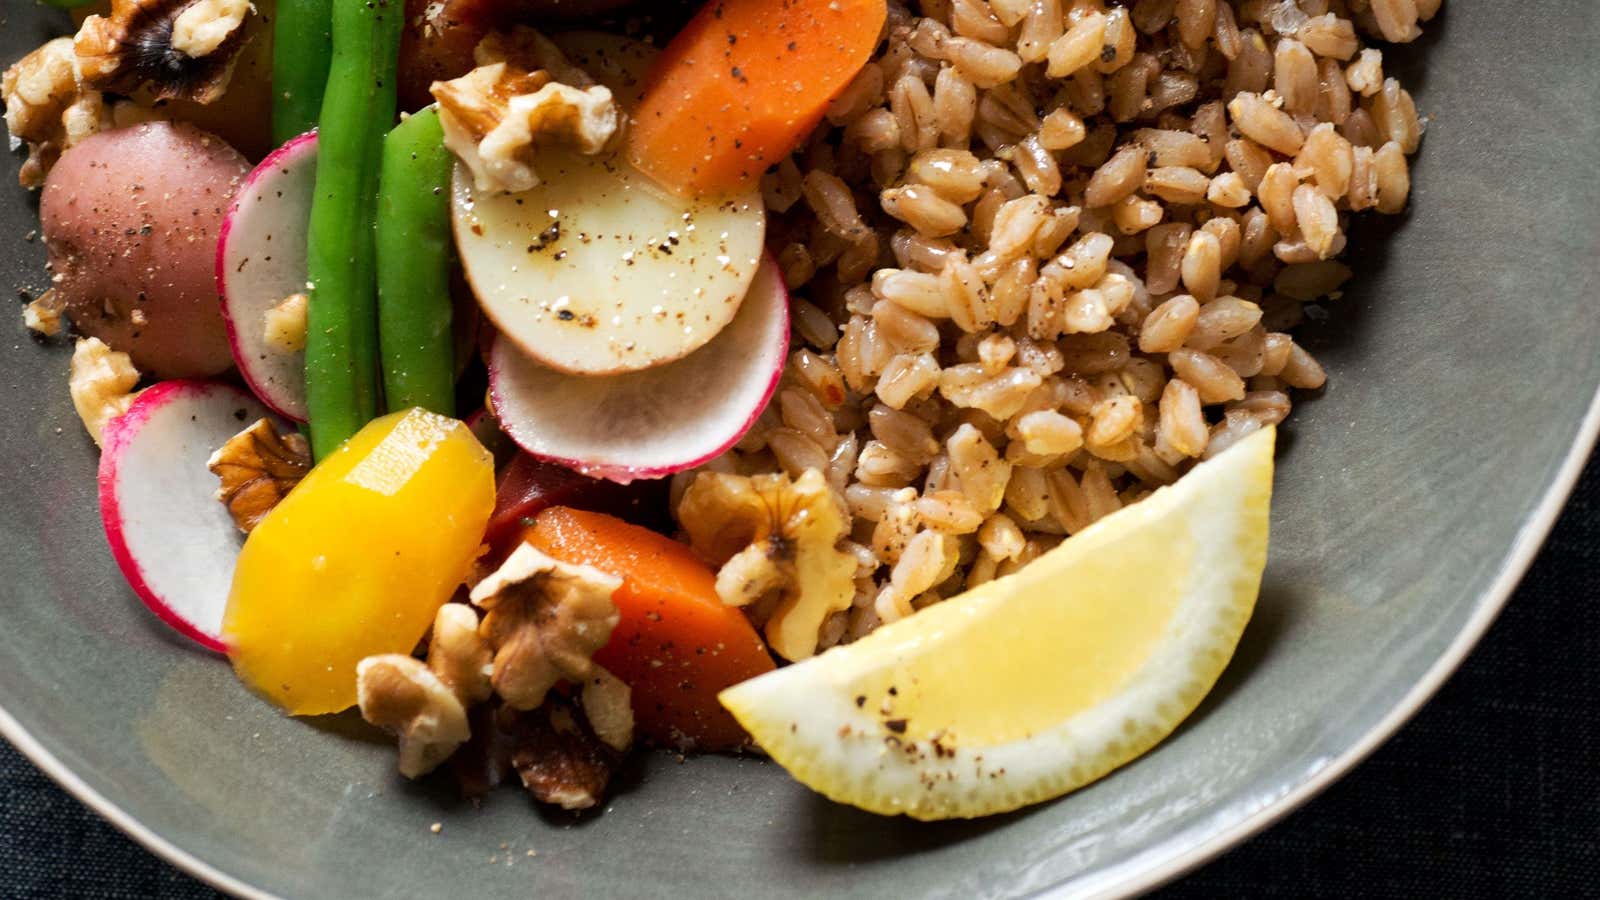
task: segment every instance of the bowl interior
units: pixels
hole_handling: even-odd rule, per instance
[[[1499,3],[1452,0],[1418,45],[1385,55],[1430,118],[1408,217],[1359,229],[1351,246],[1358,279],[1305,333],[1332,376],[1324,395],[1298,406],[1283,441],[1271,565],[1257,614],[1224,681],[1189,722],[1153,753],[1076,795],[1017,814],[974,823],[926,825],[869,816],[822,801],[764,761],[652,755],[637,763],[604,813],[575,822],[507,789],[475,808],[393,774],[393,751],[342,717],[310,724],[286,719],[245,693],[225,665],[169,632],[125,589],[100,532],[93,475],[97,456],[66,399],[66,345],[27,337],[13,306],[0,352],[0,557],[6,613],[0,633],[0,699],[26,749],[52,758],[91,792],[233,885],[304,898],[470,893],[474,896],[732,894],[1012,896],[1063,884],[1082,893],[1123,892],[1220,846],[1334,769],[1407,702],[1458,642],[1484,625],[1534,543],[1569,455],[1593,436],[1584,426],[1600,380],[1600,319],[1593,296],[1599,240],[1600,73],[1589,57],[1600,40],[1600,6],[1578,0],[1520,5],[1511,28]],[[18,159],[0,162],[0,272],[9,287],[40,291],[47,283],[32,200],[13,184]],[[0,17],[0,60],[13,60],[65,26],[64,15],[12,3]]]

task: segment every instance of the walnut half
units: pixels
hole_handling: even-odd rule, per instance
[[[74,40],[80,78],[91,89],[120,94],[132,94],[146,86],[158,100],[184,99],[208,104],[221,96],[227,87],[238,52],[249,38],[243,24],[253,10],[248,0],[113,0],[109,16],[88,16]]]
[[[478,618],[475,610],[463,604],[449,602],[436,613],[426,664],[410,656],[390,654],[366,658],[357,666],[358,704],[365,721],[395,733],[400,739],[400,773],[413,779],[434,770],[471,737],[467,711],[472,704],[488,699],[490,651],[477,635]]]
[[[809,469],[792,482],[785,473],[748,477],[702,470],[689,485],[675,511],[696,552],[719,569],[716,586],[720,598],[728,605],[745,606],[775,594],[780,601],[764,629],[769,645],[787,660],[800,660],[815,654],[822,625],[831,614],[850,607],[854,594],[855,557],[838,545],[848,534],[850,516],[819,470]]]
[[[494,650],[493,690],[512,708],[526,710],[537,708],[558,681],[584,682],[596,672],[591,655],[606,644],[620,617],[612,597],[621,584],[620,579],[590,567],[562,563],[525,544],[517,548],[497,571],[473,588],[471,601],[486,612],[479,633]]]
[[[69,392],[75,408],[86,429],[97,445],[102,443],[103,429],[109,421],[127,411],[135,396],[133,389],[141,377],[128,354],[112,350],[97,338],[78,339],[70,362],[69,377]]]
[[[471,735],[464,705],[445,683],[421,661],[401,653],[364,658],[357,666],[358,703],[364,719],[373,725],[394,732],[399,739],[400,771],[407,778],[416,778],[433,770],[451,756]]]
[[[585,75],[580,86],[558,80],[571,66],[548,59],[553,69],[527,67],[538,54],[532,52],[516,54],[507,38],[492,35],[480,45],[479,66],[462,77],[432,84],[431,92],[437,101],[447,147],[470,169],[478,191],[500,190],[515,193],[532,189],[542,183],[533,162],[537,145],[561,143],[589,156],[601,152],[618,130],[620,117],[609,89],[589,84]],[[568,73],[564,81],[577,80],[581,73]]]
[[[232,438],[212,455],[207,465],[222,481],[216,496],[228,509],[239,529],[246,534],[252,531],[278,503],[309,473],[311,466],[310,450],[305,438],[295,433],[281,434],[270,419],[261,418]]]

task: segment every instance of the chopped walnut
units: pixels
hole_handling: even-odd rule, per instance
[[[764,629],[769,645],[787,660],[810,658],[816,651],[820,629],[830,614],[849,607],[854,593],[855,558],[838,544],[848,536],[850,516],[819,470],[808,470],[794,482],[782,473],[749,477],[706,471],[696,476],[677,506],[677,516],[697,553],[720,568],[716,590],[725,604],[743,606],[777,595],[778,601]]]
[[[631,690],[627,684],[600,666],[593,666],[593,673],[583,685],[581,695],[583,711],[595,733],[603,742],[619,752],[627,749],[632,744],[635,724],[632,708]]]
[[[80,78],[89,89],[129,95],[145,86],[159,100],[185,99],[208,104],[222,95],[230,78],[237,54],[249,38],[243,24],[253,9],[245,0],[113,0],[109,17],[97,15],[87,17],[74,40]]]
[[[62,304],[54,291],[47,291],[26,305],[23,315],[25,326],[32,331],[46,337],[52,337],[60,334],[62,330]]]
[[[227,442],[212,455],[207,464],[209,469],[222,480],[216,496],[228,509],[239,529],[245,533],[251,532],[280,501],[309,473],[311,466],[310,450],[305,438],[295,433],[281,434],[270,419],[262,417]]]
[[[510,763],[524,785],[539,801],[558,805],[567,810],[580,810],[594,807],[599,803],[618,761],[618,755],[592,732],[581,713],[566,697],[553,693],[539,709],[520,714],[508,708],[501,710],[501,719],[510,735],[512,747]]]
[[[358,666],[358,702],[363,716],[370,724],[388,729],[400,736],[400,772],[411,779],[429,772],[447,759],[472,736],[467,710],[488,698],[491,655],[487,646],[477,633],[478,616],[470,606],[449,602],[436,613],[425,663],[408,656],[390,654],[366,658]]]
[[[470,606],[460,603],[448,603],[437,612],[433,626],[427,655],[428,667],[468,706],[480,703],[490,698],[492,690],[493,652],[479,633],[479,616]]]
[[[471,735],[465,707],[453,691],[421,661],[400,653],[364,658],[357,666],[358,704],[364,719],[375,726],[391,731],[399,737],[400,773],[409,778],[415,778],[430,772],[451,756]]]
[[[309,307],[309,296],[303,292],[292,294],[263,314],[264,339],[268,347],[280,353],[289,354],[301,352],[305,349]]]
[[[574,68],[536,32],[519,28],[513,36],[491,35],[477,49],[478,68],[457,79],[433,83],[431,91],[438,104],[447,147],[468,167],[479,190],[527,191],[542,183],[533,163],[537,145],[561,143],[589,156],[601,152],[618,130],[620,118],[611,93]]]
[[[69,144],[67,121],[69,116],[74,123],[73,132],[81,134],[90,118],[98,126],[104,104],[99,92],[82,90],[78,80],[72,39],[63,37],[48,42],[9,67],[0,78],[0,98],[5,108],[5,118],[13,149],[21,142],[28,146],[29,158],[23,165],[19,179],[24,187],[35,188],[42,185],[46,174]]]
[[[592,568],[561,563],[530,546],[522,544],[497,571],[473,588],[470,601],[487,612],[479,631],[494,649],[493,690],[512,708],[527,710],[539,706],[551,688],[563,679],[581,683],[595,673],[591,655],[605,645],[620,617],[612,598],[621,580]]]
[[[69,369],[69,391],[75,408],[87,431],[97,444],[101,444],[103,429],[107,422],[127,411],[135,396],[133,390],[140,377],[128,354],[114,351],[96,337],[77,340]]]

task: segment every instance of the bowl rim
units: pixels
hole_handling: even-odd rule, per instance
[[[1204,864],[1273,825],[1339,780],[1392,736],[1440,689],[1487,632],[1528,570],[1565,507],[1600,437],[1600,390],[1597,386],[1564,458],[1531,513],[1524,520],[1499,569],[1458,634],[1407,694],[1355,741],[1311,775],[1246,816],[1184,847],[1179,834],[1112,866],[1095,877],[1095,884],[1073,886],[1069,879],[1036,893],[1038,897],[1122,898],[1152,890]],[[154,855],[218,890],[249,900],[283,900],[203,860],[147,826],[84,781],[28,731],[0,703],[0,734],[59,786]]]

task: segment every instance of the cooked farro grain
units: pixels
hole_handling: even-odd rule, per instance
[[[1321,389],[1328,377],[1321,364],[1290,336],[1307,306],[1338,297],[1352,270],[1338,259],[1351,213],[1403,211],[1410,194],[1409,161],[1424,133],[1414,102],[1363,37],[1405,42],[1440,8],[1436,0],[970,0],[894,0],[880,53],[832,103],[814,139],[763,178],[775,253],[790,288],[796,344],[776,400],[735,449],[706,468],[735,474],[820,469],[855,517],[847,547],[859,561],[851,607],[823,623],[818,647],[853,640],[957,591],[1015,571],[1060,541],[1289,413],[1292,391]]]

